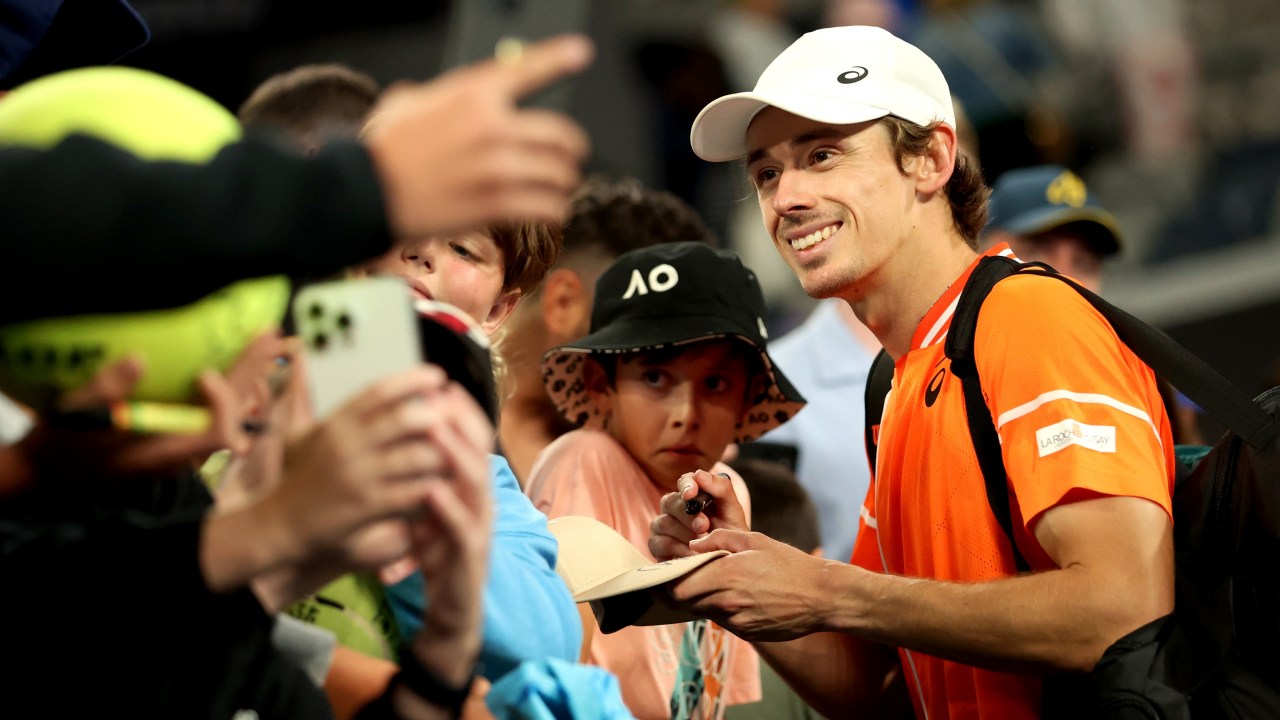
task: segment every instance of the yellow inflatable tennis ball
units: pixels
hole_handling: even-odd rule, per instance
[[[13,90],[0,103],[0,144],[50,148],[71,134],[82,133],[107,141],[147,160],[172,160],[201,163],[211,160],[222,147],[241,138],[241,128],[235,117],[213,99],[182,83],[148,71],[123,67],[92,67],[66,71],[36,79]]]
[[[89,380],[103,365],[134,354],[146,362],[146,370],[132,397],[138,401],[187,402],[194,397],[200,372],[209,367],[228,368],[251,339],[282,320],[289,299],[289,283],[282,275],[237,282],[184,307],[144,312],[53,318],[0,327],[0,390],[40,410],[47,409],[60,394]],[[95,136],[146,159],[205,163],[242,134],[236,118],[214,100],[183,84],[147,71],[122,66],[75,69],[40,78],[17,88],[0,101],[0,146],[50,147],[73,133]],[[181,228],[174,228],[173,243],[184,243]]]

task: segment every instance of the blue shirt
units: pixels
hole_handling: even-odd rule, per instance
[[[505,458],[493,455],[491,465],[496,514],[490,551],[490,562],[484,598],[483,644],[480,657],[485,678],[495,681],[524,661],[557,658],[573,662],[579,657],[582,635],[581,621],[567,587],[555,572],[558,547],[547,527],[547,519],[522,492]],[[386,588],[387,599],[394,611],[402,639],[409,641],[421,628],[425,601],[423,576],[416,572],[404,580]]]
[[[858,528],[860,512],[867,493],[870,474],[865,450],[864,431],[864,389],[873,354],[853,335],[840,314],[839,300],[828,300],[819,305],[801,326],[769,345],[770,355],[808,402],[805,408],[784,424],[762,436],[759,441],[795,445],[798,450],[796,474],[817,508],[824,556],[846,562],[850,559]]]

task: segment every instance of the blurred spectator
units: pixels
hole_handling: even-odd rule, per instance
[[[915,24],[918,20],[919,9],[917,0],[826,0],[821,17],[821,27],[836,27],[858,25],[868,25],[881,27],[903,37],[911,35]]]
[[[1034,164],[1060,156],[1065,139],[1057,100],[1047,93],[1043,78],[1064,70],[1051,39],[1044,28],[1042,18],[1027,4],[1002,1],[932,0],[910,40],[937,62],[948,82],[952,94],[961,100],[982,146],[981,163],[989,179],[1010,168]]]
[[[381,91],[379,84],[372,76],[340,64],[313,64],[300,66],[289,71],[272,76],[258,86],[239,108],[237,115],[246,129],[271,133],[283,140],[296,145],[307,154],[312,154],[330,138],[349,138],[357,136]]]
[[[493,551],[484,602],[485,634],[481,657],[487,677],[494,681],[523,661],[552,657],[576,659],[580,643],[576,610],[555,570],[556,548],[545,521],[523,494],[504,458],[493,455],[489,470],[498,510],[494,526]],[[522,299],[538,287],[560,251],[560,229],[546,223],[500,222],[456,237],[418,237],[358,268],[356,272],[402,276],[417,295],[460,307],[488,336],[496,333]],[[357,135],[377,99],[378,84],[369,76],[342,65],[306,65],[266,79],[240,108],[240,116],[253,130],[274,132],[312,153],[333,139]],[[423,577],[411,570],[384,577],[385,590],[372,575],[343,578],[292,607],[289,612],[337,632],[341,641],[383,659],[395,658],[395,647],[418,634],[424,610]],[[340,664],[334,670],[351,676],[351,667]],[[523,602],[513,605],[508,599],[520,596]],[[360,692],[358,681],[350,687]],[[362,616],[353,624],[352,614]]]
[[[827,556],[844,562],[850,558],[858,530],[860,513],[871,478],[862,434],[864,406],[861,400],[870,365],[880,346],[871,332],[860,322],[844,300],[830,299],[822,301],[801,326],[771,344],[771,354],[809,402],[805,409],[788,422],[761,437],[758,442],[741,446],[740,453],[745,457],[769,457],[776,451],[768,445],[780,445],[794,449],[794,469],[798,479],[818,508],[821,543]]]
[[[1071,116],[1087,123],[1106,118],[1119,118],[1122,124],[1116,130],[1132,160],[1144,163],[1158,163],[1184,151],[1193,139],[1194,108],[1197,97],[1197,73],[1193,50],[1187,35],[1187,0],[1152,0],[1145,2],[1116,3],[1109,0],[1040,0],[1046,27],[1060,48],[1068,67],[1079,68],[1070,92],[1078,111]]]
[[[1042,261],[1094,291],[1100,290],[1103,261],[1119,252],[1122,236],[1116,218],[1102,207],[1075,173],[1055,164],[1009,170],[996,180],[990,199],[990,216],[982,238],[984,248],[1006,241],[1019,258],[1028,261]]]

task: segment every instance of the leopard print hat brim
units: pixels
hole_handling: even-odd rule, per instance
[[[806,401],[774,363],[768,353],[750,338],[734,334],[707,335],[674,341],[626,344],[610,343],[597,333],[572,344],[551,349],[543,356],[542,375],[545,389],[562,416],[574,426],[601,428],[601,413],[585,390],[583,367],[590,354],[609,354],[648,351],[710,339],[728,337],[746,342],[759,352],[767,375],[768,385],[737,425],[734,441],[740,443],[755,439],[788,420],[804,407]]]

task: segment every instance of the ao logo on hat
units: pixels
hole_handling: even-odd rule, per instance
[[[648,272],[647,282],[639,269],[633,269],[627,290],[622,297],[623,301],[629,299],[635,295],[646,295],[651,291],[659,293],[667,291],[674,287],[679,281],[679,274],[672,265],[663,263],[654,267]]]

